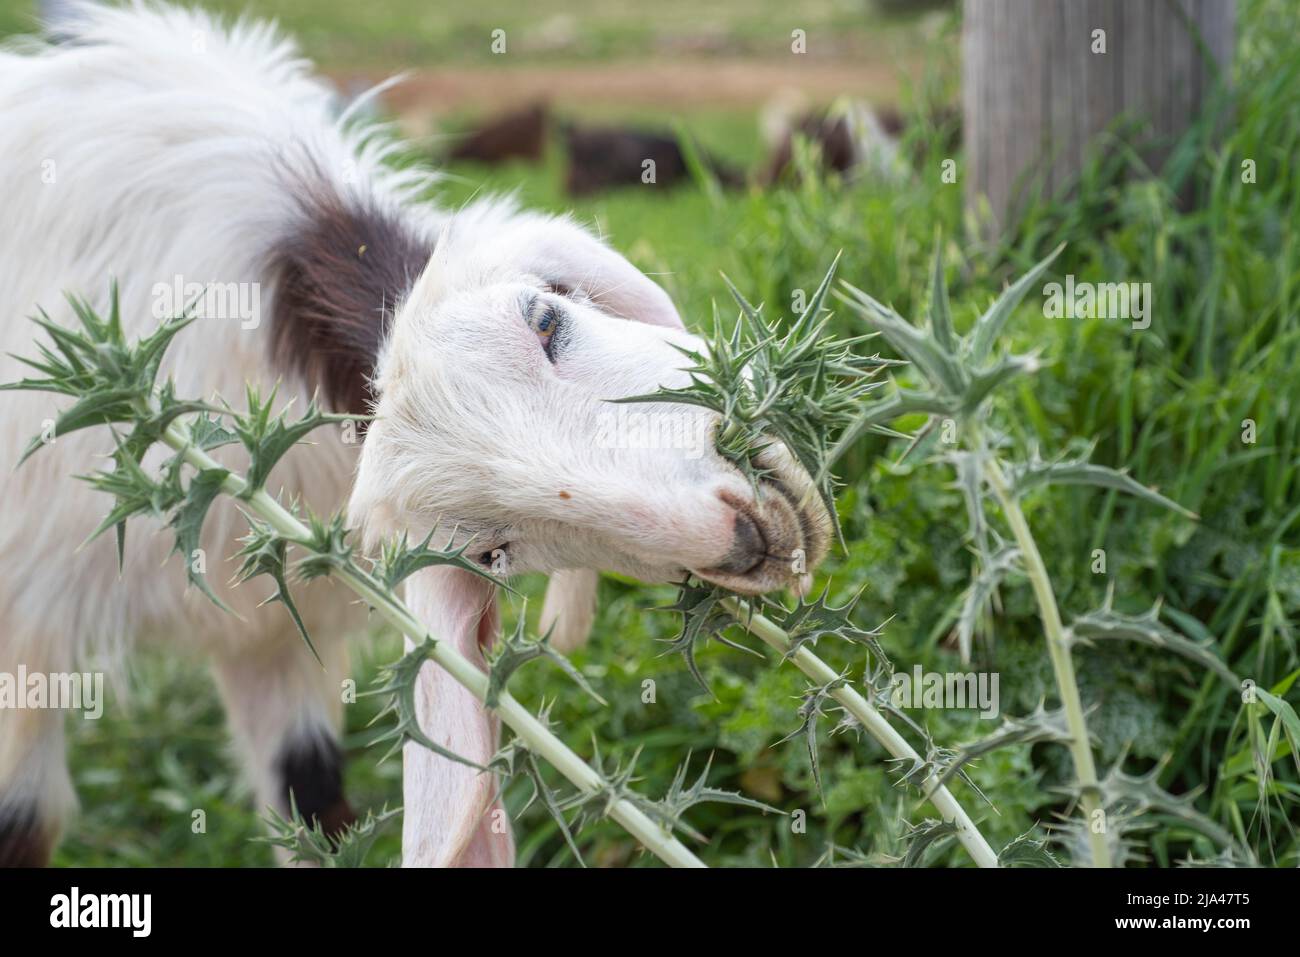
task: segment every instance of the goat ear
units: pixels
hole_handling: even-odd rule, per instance
[[[570,219],[530,216],[524,215],[500,233],[509,238],[501,253],[523,268],[554,286],[558,291],[589,297],[603,310],[626,319],[679,329],[685,327],[667,293],[614,249]]]
[[[403,861],[405,866],[511,866],[514,854],[513,839],[498,800],[494,776],[441,756],[414,742],[404,747],[404,796]],[[436,566],[416,573],[407,583],[407,604],[436,640],[449,643],[472,662],[482,664],[482,652],[494,640],[500,624],[494,585],[464,570]],[[497,747],[498,725],[479,700],[432,661],[420,672],[416,692],[416,712],[422,732],[441,746],[481,766],[489,763]]]
[[[439,250],[450,248],[453,258],[459,250],[469,250],[478,267],[493,262],[526,272],[554,286],[559,291],[587,296],[603,309],[622,318],[679,329],[685,327],[667,293],[611,247],[568,217],[555,217],[518,212],[512,200],[487,199],[468,206],[452,217],[451,244],[445,232],[438,245]]]
[[[595,617],[599,576],[596,571],[585,569],[563,569],[552,574],[548,583],[540,623],[543,634],[550,630],[552,647],[566,654],[586,644]]]
[[[447,269],[452,239],[452,230],[450,221],[441,228],[431,256],[408,292],[408,301],[424,308],[431,308],[441,299],[445,291]]]
[[[582,274],[576,277],[572,287],[589,296],[604,310],[626,319],[683,330],[684,324],[670,298],[662,288],[615,251],[601,244],[596,244],[599,250]]]

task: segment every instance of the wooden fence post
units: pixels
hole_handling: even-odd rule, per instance
[[[1154,146],[1143,153],[1154,164],[1163,158],[1161,146],[1190,125],[1221,71],[1226,80],[1231,60],[1235,19],[1235,0],[963,0],[963,133],[966,158],[965,195],[968,208],[974,208],[980,196],[987,197],[996,231],[1005,228],[1016,216],[1020,191],[1036,176],[1047,196],[1068,183],[1080,169],[1088,141],[1123,114],[1147,123]]]

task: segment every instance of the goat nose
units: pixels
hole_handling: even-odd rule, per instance
[[[756,569],[766,558],[767,542],[757,522],[746,511],[736,510],[735,515],[732,545],[721,563],[716,566],[718,570],[731,574],[744,575]]]

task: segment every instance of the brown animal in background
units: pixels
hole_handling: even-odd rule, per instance
[[[785,134],[776,147],[761,180],[765,184],[774,184],[780,180],[792,163],[795,137],[801,135],[819,147],[823,168],[845,174],[857,164],[857,157],[847,118],[843,115],[833,116],[824,111],[804,113]]]
[[[917,121],[893,107],[872,107],[860,102],[848,101],[826,110],[804,111],[793,120],[775,118],[773,122],[778,127],[771,157],[759,181],[766,185],[775,184],[787,175],[793,161],[794,141],[797,136],[805,137],[819,148],[822,169],[850,175],[863,165],[872,167],[877,174],[894,177],[903,174],[904,164],[900,163],[900,146],[906,147],[905,159],[916,167],[927,160],[928,137],[914,138],[909,144],[903,136]],[[950,153],[961,145],[960,113],[951,107],[938,107],[923,121],[942,133],[941,147]],[[780,110],[782,105],[777,103],[773,109]]]
[[[563,129],[569,160],[566,176],[566,188],[571,195],[580,196],[619,186],[643,184],[646,160],[654,162],[654,185],[671,186],[689,179],[689,171],[677,139],[670,135],[617,127],[586,127],[564,123]],[[702,152],[703,162],[724,186],[740,186],[744,181],[740,173]]]
[[[482,125],[461,139],[447,156],[452,161],[469,161],[492,164],[518,159],[539,162],[543,157],[549,120],[549,109],[545,103],[538,102],[522,110],[503,114]]]

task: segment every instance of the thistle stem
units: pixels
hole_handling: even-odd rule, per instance
[[[841,676],[804,645],[791,653],[792,643],[786,631],[764,616],[755,612],[749,602],[729,595],[720,603],[740,624],[793,664],[814,682],[824,685],[835,681]],[[958,839],[979,867],[999,867],[997,856],[970,818],[945,785],[931,772],[926,778],[922,790],[944,819],[956,826]],[[921,763],[921,757],[910,744],[861,694],[851,687],[844,685],[831,691],[830,695],[840,704],[896,759]]]
[[[541,756],[576,787],[590,793],[600,792],[605,785],[604,779],[506,691],[502,692],[495,710],[501,718],[532,751]],[[607,813],[662,861],[673,867],[704,867],[704,863],[662,826],[625,798],[617,797],[610,802]],[[351,563],[335,572],[338,577],[400,631],[418,644],[430,638],[427,628],[380,581]],[[280,533],[303,547],[310,538],[310,530],[264,490],[257,490],[245,500],[249,509]],[[486,699],[489,677],[447,643],[434,640],[431,658],[481,701]],[[221,464],[193,444],[188,427],[176,420],[163,432],[162,441],[177,451],[188,464],[199,469],[225,469]],[[249,488],[242,477],[229,471],[222,490],[239,497]]]
[[[1064,709],[1071,739],[1070,748],[1080,789],[1093,866],[1107,868],[1113,866],[1105,833],[1094,829],[1093,824],[1101,808],[1100,789],[1074,666],[1050,578],[1025,517],[996,459],[989,455],[986,459],[984,474],[1005,516],[1020,550],[1039,610],[1057,687]]]

